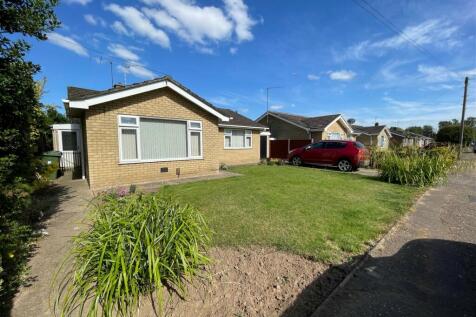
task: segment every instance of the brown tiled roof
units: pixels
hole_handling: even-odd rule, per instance
[[[68,88],[67,86],[67,91],[68,99],[71,100],[80,100],[87,99],[89,95],[94,95],[100,93],[100,91],[89,89],[82,88],[69,86]]]
[[[282,118],[286,120],[290,121],[305,128],[321,131],[322,130],[338,117],[341,115],[339,114],[327,115],[323,116],[309,117],[301,116],[287,113],[279,112],[269,112],[269,113]]]
[[[356,132],[358,132],[370,135],[377,135],[387,126],[383,125],[373,126],[369,126],[363,127],[365,126],[352,125],[353,130]]]
[[[101,91],[75,87],[67,87],[68,100],[73,101],[78,101],[106,95],[121,91],[144,86],[164,81],[170,81],[193,96],[206,104],[225,116],[232,117],[231,121],[223,122],[227,124],[254,127],[260,127],[265,128],[265,126],[254,121],[236,112],[229,109],[218,108],[186,87],[169,76],[165,76],[121,87],[116,87]]]
[[[245,126],[265,128],[265,126],[246,117],[233,110],[223,108],[219,108],[215,107],[216,110],[222,114],[230,118],[230,121],[224,122],[223,121],[220,123],[227,125]]]

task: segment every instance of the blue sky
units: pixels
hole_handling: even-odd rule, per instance
[[[47,88],[42,101],[62,106],[61,99],[66,97],[66,86],[76,86],[95,89],[106,89],[111,87],[110,61],[115,81],[130,83],[168,74],[217,106],[234,109],[254,119],[266,110],[266,87],[280,86],[270,91],[270,105],[272,110],[308,115],[341,113],[347,118],[355,118],[360,125],[373,124],[375,120],[383,124],[402,127],[427,124],[437,125],[437,121],[460,117],[464,75],[471,76],[467,116],[476,116],[476,1],[388,1],[366,0],[404,34],[397,34],[356,4],[363,0],[321,1],[270,1],[229,0],[217,1],[162,0],[122,1],[62,0],[56,11],[63,25],[49,36],[49,41],[30,40],[33,47],[28,57],[43,68],[38,77],[47,77]]]

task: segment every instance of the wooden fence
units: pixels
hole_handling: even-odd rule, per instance
[[[287,159],[289,151],[311,143],[313,142],[310,140],[270,140],[270,149],[269,154],[270,152],[270,158],[281,159]]]

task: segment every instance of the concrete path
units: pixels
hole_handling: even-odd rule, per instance
[[[476,316],[476,171],[472,170],[450,177],[448,183],[431,190],[418,200],[413,212],[396,227],[392,231],[371,253],[369,257],[350,279],[319,307],[312,317],[344,316]]]
[[[51,190],[44,198],[42,205],[51,206],[44,218],[48,218],[44,223],[47,234],[38,240],[36,251],[29,263],[30,267],[29,277],[30,281],[29,286],[21,288],[14,301],[11,317],[33,317],[54,316],[49,307],[49,297],[52,277],[63,260],[65,255],[69,248],[71,237],[77,234],[82,227],[81,222],[85,215],[87,205],[91,197],[86,181],[80,180],[72,180],[64,175],[56,184],[52,186]]]

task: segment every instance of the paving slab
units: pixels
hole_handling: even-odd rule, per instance
[[[418,200],[413,211],[384,238],[346,282],[333,293],[311,317],[347,316],[476,316],[476,202],[473,198],[476,194],[476,171],[472,169],[450,176],[446,183],[430,190]]]

